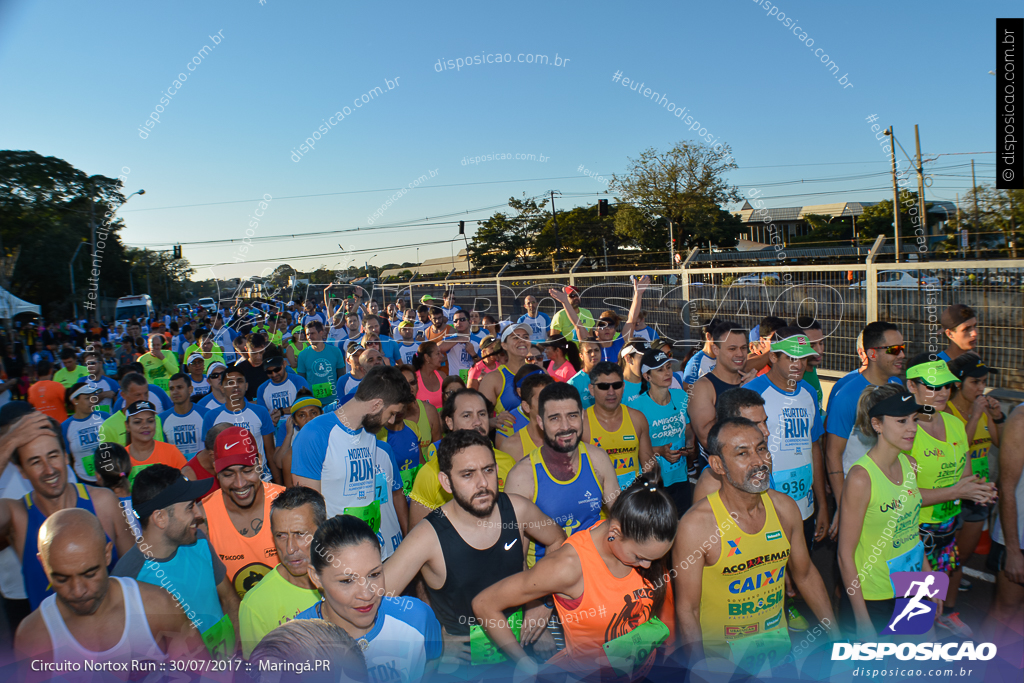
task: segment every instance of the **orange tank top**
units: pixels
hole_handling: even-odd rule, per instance
[[[622,579],[613,576],[594,545],[591,534],[602,522],[597,522],[587,530],[570,536],[566,542],[576,550],[581,563],[585,589],[579,600],[565,600],[556,594],[554,599],[556,608],[564,630],[566,647],[551,660],[555,665],[574,670],[610,669],[602,647],[604,643],[626,634],[649,620],[652,615],[654,590],[635,569]]]
[[[187,464],[187,460],[178,448],[171,444],[159,441],[153,441],[154,448],[149,457],[144,460],[140,460],[136,458],[132,451],[132,446],[128,445],[127,450],[130,456],[131,463],[133,467],[143,467],[155,464],[164,464],[177,469],[183,469]]]
[[[241,598],[254,586],[278,563],[277,552],[270,526],[270,510],[272,501],[286,489],[282,486],[263,481],[264,501],[263,524],[255,535],[247,537],[241,535],[234,526],[225,507],[223,490],[216,491],[203,501],[209,528],[209,541],[226,567],[228,577]]]

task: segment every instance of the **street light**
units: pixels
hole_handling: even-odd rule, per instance
[[[370,276],[369,265],[369,261],[379,255],[375,254],[370,257],[366,259],[365,258],[364,264],[365,270],[366,268],[367,278],[372,277]]]
[[[95,202],[94,198],[90,196],[90,224],[91,236],[90,241],[93,260],[95,263],[96,251],[96,231],[94,214]],[[108,222],[112,221],[115,213],[134,195],[145,195],[145,189],[140,189],[128,195],[111,213]],[[99,319],[98,307],[93,307],[92,312],[93,321]],[[90,188],[95,189],[91,182],[93,178],[90,178]]]

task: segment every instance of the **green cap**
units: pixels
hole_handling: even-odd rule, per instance
[[[771,351],[783,353],[793,358],[799,359],[819,354],[811,347],[810,341],[806,335],[795,335],[790,337],[776,341],[771,344]]]
[[[914,366],[907,371],[907,378],[920,382],[934,388],[940,388],[960,381],[955,375],[951,373],[946,363],[940,360],[923,363]]]

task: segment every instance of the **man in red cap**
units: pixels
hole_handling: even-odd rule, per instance
[[[214,466],[216,479],[221,487],[204,500],[210,540],[227,569],[228,577],[241,597],[278,563],[277,553],[269,523],[271,502],[283,491],[284,487],[261,480],[261,460],[253,434],[243,427],[230,426],[216,437]]]
[[[565,286],[562,291],[568,296],[569,303],[575,311],[579,319],[580,325],[589,329],[595,327],[595,320],[592,314],[588,309],[580,307],[580,295],[574,286]],[[550,330],[552,335],[556,334],[567,339],[574,339],[574,326],[565,310],[559,310],[552,319]]]

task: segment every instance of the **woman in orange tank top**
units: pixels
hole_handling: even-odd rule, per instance
[[[528,673],[536,673],[539,667],[525,652],[503,618],[503,612],[533,600],[548,600],[551,595],[564,629],[566,647],[544,665],[552,672],[563,671],[594,680],[627,682],[641,679],[650,671],[658,647],[670,633],[655,615],[660,614],[671,579],[664,576],[662,559],[672,547],[677,525],[676,507],[659,482],[649,475],[639,478],[617,497],[607,519],[571,536],[560,548],[546,555],[533,568],[500,581],[479,594],[473,602],[474,612],[493,643]],[[622,637],[640,628],[636,636],[624,651]]]

